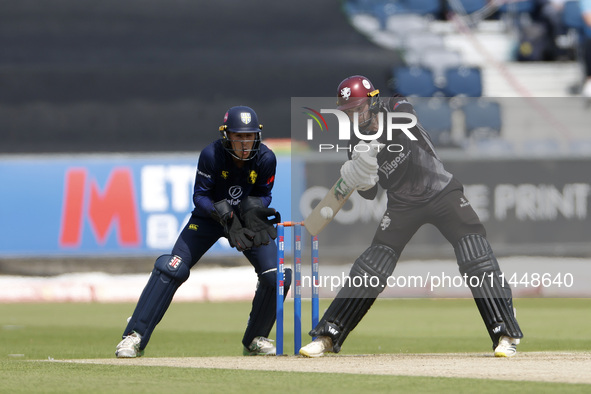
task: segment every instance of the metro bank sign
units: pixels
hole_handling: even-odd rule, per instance
[[[192,199],[196,168],[199,156],[197,152],[184,154],[132,155],[76,155],[72,157],[58,156],[0,156],[0,257],[102,256],[152,256],[169,252],[194,208]],[[291,200],[291,170],[289,157],[278,157],[277,175],[273,195],[273,207],[289,216]],[[223,238],[210,249],[209,255],[226,255],[236,253]]]
[[[114,169],[108,182],[102,190],[86,168],[74,168],[67,171],[66,176],[64,201],[59,242],[60,247],[79,247],[81,243],[84,221],[88,220],[99,244],[105,244],[110,229],[114,227],[118,237],[118,241],[121,246],[129,246],[134,247],[140,245],[140,236],[139,215],[136,202],[136,194],[133,183],[133,176],[130,168],[118,168]]]
[[[133,168],[127,167],[113,167],[105,184],[101,186],[87,168],[72,168],[67,171],[66,176],[59,245],[64,248],[75,248],[80,246],[85,226],[91,231],[98,244],[105,245],[108,238],[115,236],[117,245],[126,248],[140,247],[145,241],[145,246],[151,249],[171,249],[177,236],[193,208],[192,199],[195,166],[187,165],[145,165],[140,168],[139,189],[136,185]],[[145,239],[142,234],[142,228],[145,232]]]

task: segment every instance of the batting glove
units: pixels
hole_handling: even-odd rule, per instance
[[[341,177],[348,186],[362,191],[370,189],[379,181],[378,171],[379,167],[376,155],[384,144],[374,143],[367,144],[362,140],[356,147],[351,160],[345,162],[341,168]]]

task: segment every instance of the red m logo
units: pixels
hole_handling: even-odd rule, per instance
[[[94,179],[93,178],[88,186],[89,177],[85,168],[68,169],[65,182],[65,192],[59,243],[61,247],[75,247],[80,245],[82,235],[83,221],[86,216],[99,244],[105,244],[109,231],[113,226],[117,226],[118,243],[122,246],[139,246],[140,240],[137,208],[131,172],[128,168],[115,168],[111,174],[102,193]]]

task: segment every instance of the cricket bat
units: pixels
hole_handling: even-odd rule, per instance
[[[342,207],[355,189],[347,187],[342,178],[339,178],[329,191],[325,196],[304,221],[304,225],[309,233],[312,235],[317,235],[327,226]]]

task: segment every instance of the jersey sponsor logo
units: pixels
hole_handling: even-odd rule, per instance
[[[249,124],[251,121],[251,114],[248,112],[241,112],[240,115],[241,121],[245,124]]]
[[[394,159],[390,161],[386,161],[379,166],[379,171],[385,175],[387,179],[396,171],[400,164],[407,160],[410,155],[410,150],[408,153],[400,152]]]
[[[197,173],[202,176],[206,178],[211,179],[211,175],[205,173],[199,170],[197,170]]]
[[[221,174],[222,178],[224,179],[228,179],[229,175],[229,171],[223,170]]]
[[[233,186],[231,186],[228,191],[230,198],[231,199],[227,200],[230,205],[238,205],[240,202],[240,198],[243,194],[243,190],[241,186],[237,185]]]
[[[258,175],[256,171],[252,170],[249,174],[249,183],[254,184],[256,184],[255,183],[257,179]]]
[[[178,268],[181,262],[181,258],[177,256],[173,256],[173,257],[168,264],[170,268],[174,269],[175,270]]]

